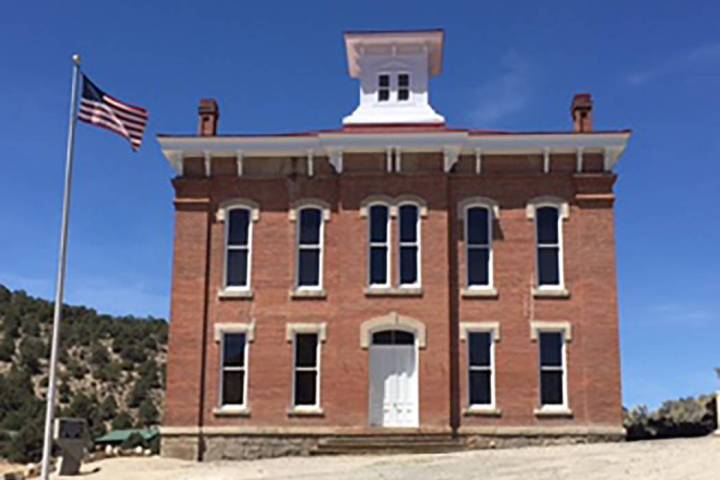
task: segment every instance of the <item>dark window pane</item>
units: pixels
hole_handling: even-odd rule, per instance
[[[382,87],[389,87],[390,82],[390,78],[389,75],[383,74],[384,75],[379,75],[379,86]]]
[[[388,207],[380,205],[375,205],[370,208],[370,242],[387,242]]]
[[[468,336],[470,366],[490,366],[491,362],[490,356],[491,346],[491,333],[470,333]]]
[[[300,244],[308,244],[315,245],[320,243],[320,229],[322,214],[320,209],[309,208],[311,209],[302,209],[300,215]]]
[[[489,250],[485,248],[470,248],[468,251],[468,281],[469,285],[489,285]]]
[[[469,390],[470,394],[470,404],[491,404],[491,373],[488,371],[471,371],[470,374]]]
[[[401,247],[400,252],[400,284],[412,284],[416,283],[418,279],[417,270],[417,247]]]
[[[409,90],[405,89],[400,89],[398,92],[398,100],[401,101],[407,101],[409,98]]]
[[[538,266],[539,270],[538,275],[538,281],[540,285],[559,285],[559,248],[555,247],[545,247],[541,248],[538,248]]]
[[[316,384],[317,372],[313,371],[297,371],[295,377],[295,405],[314,405],[316,402]]]
[[[537,235],[538,243],[544,243],[553,244],[558,243],[558,210],[553,207],[542,207],[537,209],[536,213]]]
[[[541,404],[545,405],[552,404],[563,404],[563,390],[562,383],[563,381],[562,372],[558,371],[553,371],[549,372],[541,372]]]
[[[385,90],[381,89],[378,93],[378,100],[381,101],[388,101],[389,99],[389,90]]]
[[[295,338],[296,343],[295,350],[295,363],[297,367],[315,367],[317,364],[317,334],[298,334]]]
[[[229,211],[228,243],[230,245],[247,245],[248,241],[248,235],[250,216],[249,211],[244,209],[234,209]]]
[[[414,345],[414,335],[409,332],[398,330],[387,330],[379,332],[373,334],[373,344],[378,345]]]
[[[400,242],[413,242],[417,241],[418,208],[413,205],[404,205],[400,207]]]
[[[387,247],[372,247],[370,250],[370,284],[387,284]]]
[[[542,366],[562,366],[562,347],[563,341],[561,333],[540,333],[540,360]]]
[[[304,249],[299,251],[299,267],[298,284],[301,286],[319,286],[319,281],[320,251],[317,249]]]
[[[401,87],[408,87],[409,85],[409,75],[407,74],[399,74],[398,79],[398,85]]]
[[[245,334],[225,334],[223,344],[224,344],[223,361],[224,359],[223,366],[244,366],[245,348]]]
[[[222,394],[222,404],[243,404],[244,380],[244,371],[223,371]]]
[[[227,255],[227,286],[247,286],[247,264],[248,250],[228,250]]]
[[[480,244],[484,245],[489,243],[488,232],[488,221],[489,219],[488,210],[484,208],[470,208],[467,212],[467,244]]]

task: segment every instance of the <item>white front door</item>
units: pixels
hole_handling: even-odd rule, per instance
[[[418,388],[416,358],[416,350],[414,345],[371,345],[370,350],[370,426],[395,427],[417,427],[419,423],[418,406]]]

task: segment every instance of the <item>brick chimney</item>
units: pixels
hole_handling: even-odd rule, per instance
[[[219,108],[215,99],[201,99],[198,110],[199,119],[198,134],[200,136],[215,136],[217,132],[219,116]]]
[[[591,95],[587,93],[582,93],[574,95],[571,110],[574,126],[574,131],[577,133],[584,133],[593,131],[592,120],[593,101]]]

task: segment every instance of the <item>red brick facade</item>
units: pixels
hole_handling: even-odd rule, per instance
[[[428,171],[406,173],[367,172],[334,174],[324,158],[316,159],[319,167],[313,177],[294,175],[266,178],[238,177],[224,159],[215,159],[211,179],[191,172],[202,172],[202,159],[186,159],[185,176],[176,179],[176,223],[171,322],[165,425],[182,427],[238,426],[272,430],[278,427],[336,427],[342,431],[368,430],[368,351],[360,347],[361,323],[393,311],[426,324],[428,345],[419,352],[419,393],[420,427],[425,431],[470,431],[477,426],[582,426],[622,427],[613,202],[614,173],[573,173],[570,167],[563,169],[563,158],[552,158],[553,171],[544,174],[537,158],[506,158],[495,168],[489,158],[483,174]],[[373,195],[414,195],[427,202],[427,216],[421,219],[422,295],[406,297],[367,296],[368,219],[358,214],[362,201]],[[480,195],[497,201],[501,213],[494,226],[495,298],[461,298],[466,269],[462,225],[456,208],[463,199]],[[565,281],[569,298],[533,298],[536,265],[535,225],[526,215],[527,202],[540,195],[553,195],[570,203],[569,219],[563,221]],[[325,299],[292,299],[295,265],[295,223],[289,220],[290,204],[307,198],[320,199],[332,207],[325,231]],[[253,227],[252,281],[252,299],[220,299],[217,292],[222,289],[224,261],[224,225],[215,217],[220,203],[236,198],[250,199],[259,205],[260,217]],[[572,416],[545,419],[534,414],[539,402],[538,345],[531,338],[531,321],[570,322],[574,338],[567,344],[568,394]],[[289,416],[292,386],[292,348],[285,336],[287,322],[326,322],[328,339],[322,345],[321,393],[322,417]],[[213,339],[213,325],[222,322],[255,322],[255,337],[249,348],[248,416],[219,417],[212,412],[219,404],[219,344]],[[460,322],[498,321],[502,338],[496,343],[496,393],[498,413],[492,416],[464,416],[467,405],[467,355],[465,342],[459,340]],[[427,154],[427,165],[434,165],[437,154]],[[346,155],[348,165],[363,158]],[[471,158],[460,157],[457,168]]]

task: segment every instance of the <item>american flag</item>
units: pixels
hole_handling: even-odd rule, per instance
[[[131,144],[132,149],[136,151],[140,148],[144,132],[149,116],[147,110],[121,101],[107,94],[90,81],[84,74],[82,78],[83,83],[79,114],[78,118],[82,121],[112,131],[126,138]]]

